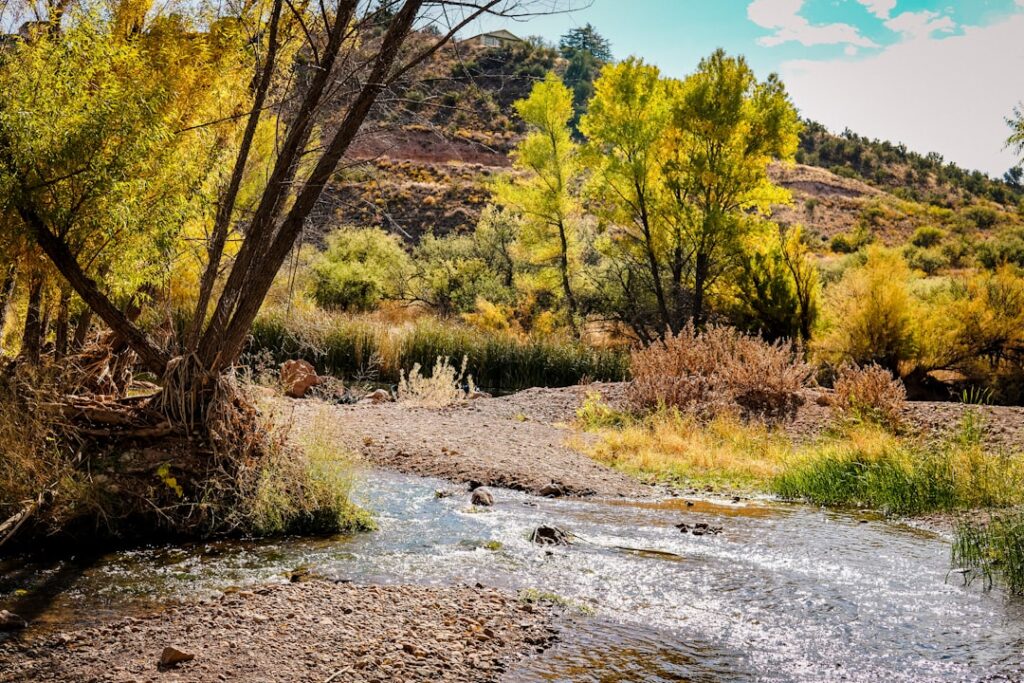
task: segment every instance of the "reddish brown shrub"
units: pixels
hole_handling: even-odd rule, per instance
[[[902,425],[902,412],[906,399],[906,390],[901,380],[895,378],[888,370],[873,364],[861,367],[850,365],[839,368],[834,384],[835,394],[832,403],[833,411],[843,418],[877,423],[892,430],[898,430]]]
[[[665,406],[708,417],[727,412],[739,412],[742,416],[776,420],[791,416],[802,401],[800,393],[811,377],[812,369],[801,357],[801,353],[782,341],[773,344],[727,327],[712,326],[696,335],[691,327],[632,353],[631,371],[633,378],[629,391],[629,398],[635,407],[645,410]]]

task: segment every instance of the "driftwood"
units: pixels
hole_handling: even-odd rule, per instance
[[[9,518],[0,525],[0,548],[21,529],[24,523],[34,516],[39,510],[49,504],[53,498],[53,491],[46,491],[39,494],[35,500],[27,502],[21,510]]]

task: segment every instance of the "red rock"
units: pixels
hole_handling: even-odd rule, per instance
[[[303,398],[312,387],[319,384],[320,380],[313,366],[305,360],[292,360],[284,363],[281,368],[280,379],[286,395],[293,398]]]

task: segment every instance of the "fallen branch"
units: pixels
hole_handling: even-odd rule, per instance
[[[17,533],[21,527],[43,507],[51,502],[53,498],[53,491],[46,491],[39,494],[35,500],[29,502],[17,513],[9,518],[0,525],[0,548]]]

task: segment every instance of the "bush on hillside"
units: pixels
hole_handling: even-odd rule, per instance
[[[812,373],[810,366],[802,360],[801,354],[784,341],[771,343],[726,327],[713,326],[698,334],[688,327],[645,348],[634,351],[631,358],[632,382],[629,389],[629,397],[634,406],[643,410],[669,407],[706,417],[738,411],[742,416],[776,420],[792,415],[802,401],[800,391],[807,385]]]

